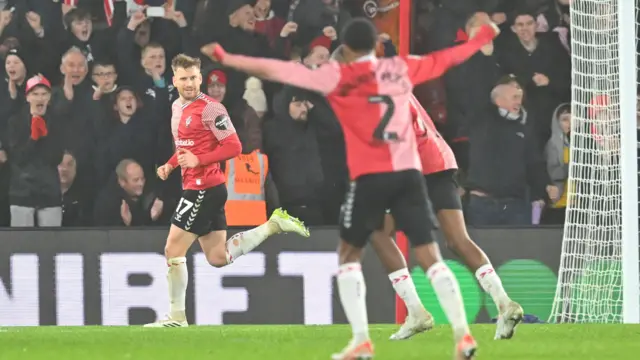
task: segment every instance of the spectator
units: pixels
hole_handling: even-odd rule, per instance
[[[95,183],[100,187],[106,183],[115,169],[118,163],[124,159],[132,159],[142,166],[145,173],[154,173],[154,154],[148,150],[155,146],[154,131],[156,127],[155,122],[156,111],[152,108],[155,102],[151,102],[145,107],[132,88],[128,87],[119,87],[111,98],[112,110],[105,126],[100,129],[100,133],[95,137],[99,140],[96,146],[96,155],[95,159],[96,171]]]
[[[244,55],[253,56],[277,58],[284,58],[284,53],[282,47],[277,47],[273,50],[265,36],[255,32],[256,21],[253,9],[253,0],[230,0],[226,9],[226,17],[225,22],[221,22],[206,38],[207,42],[217,41],[230,52]],[[233,102],[242,97],[246,87],[246,81],[248,77],[246,74],[230,69],[224,69],[227,77],[226,97],[225,104],[229,109],[233,107]],[[274,90],[273,85],[265,90],[268,99]]]
[[[468,221],[473,226],[516,225],[520,226],[531,224],[531,206],[527,199],[527,185],[529,185],[532,199],[539,202],[546,200],[545,187],[550,199],[557,198],[557,187],[550,185],[542,156],[535,139],[531,134],[528,124],[529,119],[527,111],[522,107],[523,92],[519,85],[512,80],[496,85],[491,93],[492,104],[483,110],[478,109],[478,117],[470,130],[470,163],[468,175],[468,185],[470,194],[468,208]]]
[[[461,175],[465,173],[469,166],[469,134],[470,128],[477,120],[478,114],[476,110],[484,106],[490,92],[502,74],[502,69],[498,66],[493,43],[489,43],[464,63],[449,71],[445,77],[445,83],[447,98],[446,110],[447,116],[447,121],[443,128],[444,137],[449,140],[459,166]],[[474,37],[479,30],[481,24],[474,23],[473,18],[466,23],[464,34],[470,38]]]
[[[115,65],[111,62],[105,61],[103,62],[96,62],[92,70],[93,91],[93,100],[100,101],[101,111],[105,114],[110,114],[113,110],[113,98],[111,96],[118,87],[117,83],[118,75]],[[101,119],[108,122],[108,116],[106,116]]]
[[[571,117],[571,107],[569,103],[562,103],[556,109],[552,121],[551,136],[545,148],[547,171],[553,185],[558,188],[559,199],[551,199],[550,206],[544,211],[543,215],[542,222],[546,224],[555,224],[560,225],[564,224],[569,189],[567,183],[569,175],[570,143]]]
[[[81,183],[88,188],[92,188],[93,174],[94,149],[97,140],[93,137],[99,125],[104,123],[106,115],[102,110],[100,103],[93,100],[94,92],[90,81],[87,77],[88,69],[87,59],[79,48],[73,47],[63,54],[60,70],[65,77],[65,81],[71,84],[74,94],[68,116],[60,120],[63,124],[62,135],[65,149],[70,151],[76,156],[78,172],[76,181]],[[53,88],[51,100],[53,107],[60,107],[59,103],[66,103],[66,89],[62,87]]]
[[[6,122],[9,116],[21,107],[25,100],[24,92],[26,79],[28,75],[26,65],[22,52],[18,49],[10,49],[5,58],[6,84],[0,88],[0,117],[0,125],[0,130],[5,129]]]
[[[264,136],[265,150],[270,160],[273,178],[279,191],[281,204],[289,213],[310,225],[320,225],[324,223],[320,201],[320,193],[323,183],[323,176],[316,135],[315,126],[308,121],[308,115],[311,105],[305,96],[305,93],[293,88],[284,88],[274,101],[275,118],[266,122]]]
[[[303,47],[312,42],[315,37],[324,32],[323,29],[330,27],[337,29],[342,29],[345,23],[351,19],[350,14],[339,7],[339,1],[333,0],[308,0],[304,1],[292,1],[289,15],[289,19],[298,25],[294,45]]]
[[[225,210],[228,226],[254,226],[264,223],[272,212],[280,206],[278,192],[269,169],[269,162],[267,156],[261,153],[262,141],[260,134],[255,131],[255,125],[250,124],[249,120],[235,127],[242,144],[242,154],[225,162],[225,172],[228,196]]]
[[[258,0],[254,7],[254,13],[256,20],[255,30],[256,32],[265,36],[269,42],[270,46],[274,49],[276,49],[279,35],[281,34],[281,31],[285,25],[285,20],[278,16],[277,17],[272,9],[271,11],[271,0]]]
[[[62,214],[59,178],[57,167],[62,158],[63,152],[60,130],[64,118],[68,115],[69,103],[74,97],[71,76],[67,74],[64,87],[64,96],[49,109],[49,102],[51,98],[51,85],[47,79],[37,76],[28,80],[25,91],[28,105],[13,115],[9,121],[9,154],[11,168],[10,193],[11,227],[62,226]]]
[[[100,60],[113,59],[113,53],[114,47],[109,45],[114,43],[115,38],[112,27],[105,30],[94,31],[93,22],[89,12],[81,8],[73,8],[64,15],[64,23],[68,33],[64,41],[63,52],[72,47],[76,47],[81,50],[85,57],[90,68],[96,59]]]
[[[58,170],[62,196],[62,226],[65,227],[89,226],[89,214],[88,210],[90,205],[89,199],[86,195],[87,191],[80,186],[74,186],[77,172],[77,164],[74,156],[70,151],[65,151],[62,160],[58,166]]]
[[[228,111],[233,124],[236,130],[245,129],[245,135],[249,136],[256,149],[262,149],[262,119],[244,98],[238,100]],[[227,80],[225,72],[219,69],[214,69],[209,72],[206,78],[207,94],[217,101],[222,102],[226,96],[226,86]],[[251,78],[246,81],[252,80],[261,81],[255,78]]]
[[[253,109],[258,117],[262,119],[265,114],[267,110],[267,99],[262,87],[262,81],[255,77],[249,77],[246,81],[245,87],[245,91],[243,95],[243,100],[245,100],[247,105]]]
[[[113,93],[117,87],[118,74],[114,63],[107,61],[97,62],[94,66],[92,73],[92,79],[95,85],[93,87],[94,91],[99,91],[99,95],[105,95]]]
[[[323,35],[316,38],[309,44],[308,48],[308,52],[303,58],[303,63],[309,67],[314,68],[328,62],[331,54],[332,42],[332,38],[325,35]],[[335,30],[330,26],[331,30],[328,31],[329,35],[335,36]]]
[[[535,15],[527,12],[519,12],[514,17],[512,29],[516,36],[510,36],[503,42],[498,44],[498,62],[505,73],[514,74],[527,94],[527,103],[535,122],[533,124],[540,149],[545,145],[550,135],[552,112],[558,104],[569,99],[570,91],[570,59],[566,51],[562,46],[556,35],[543,33],[536,33],[536,24]]]
[[[161,223],[164,212],[164,203],[150,187],[146,180],[142,167],[135,161],[128,159],[124,159],[117,166],[115,170],[115,181],[110,181],[98,195],[94,211],[94,225],[101,226],[148,226],[157,222]]]

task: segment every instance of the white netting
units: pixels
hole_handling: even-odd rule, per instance
[[[637,160],[637,154],[625,154],[621,152],[620,109],[621,74],[619,61],[618,32],[619,4],[630,0],[572,0],[571,5],[572,106],[572,115],[569,174],[569,195],[557,289],[550,321],[555,322],[622,322],[622,316],[622,203],[621,158],[628,155]],[[623,90],[636,92],[635,86],[625,86]]]

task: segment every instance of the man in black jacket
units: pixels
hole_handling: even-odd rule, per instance
[[[59,102],[58,107],[48,109],[51,98],[51,85],[46,78],[35,76],[28,80],[25,91],[28,105],[9,119],[9,154],[11,170],[10,193],[11,227],[61,226],[62,216],[60,184],[57,167],[63,156],[62,138],[60,132],[61,121],[68,115],[69,105],[73,97],[73,89],[70,77],[66,76],[63,88],[66,102]]]
[[[313,105],[308,101],[307,93],[295,88],[285,87],[274,101],[275,118],[265,122],[264,133],[264,149],[269,158],[271,175],[279,191],[281,204],[283,208],[309,225],[322,225],[324,221],[320,204],[322,187],[324,179],[318,146],[315,126],[308,121],[309,108]]]
[[[158,224],[167,223],[170,213],[164,212],[164,202],[158,198],[155,192],[150,190],[151,186],[147,182],[142,168],[136,161],[129,159],[124,159],[117,166],[113,178],[99,194],[95,202],[94,211],[94,225],[99,226],[147,226]]]
[[[477,121],[470,125],[470,162],[468,178],[468,186],[470,194],[468,209],[469,223],[474,226],[509,225],[524,225],[531,224],[531,204],[528,198],[542,205],[547,198],[557,198],[557,188],[551,184],[546,171],[543,157],[531,128],[527,112],[522,106],[523,92],[520,86],[513,79],[495,86],[491,93],[492,104],[479,113]],[[526,196],[529,189],[530,196]]]

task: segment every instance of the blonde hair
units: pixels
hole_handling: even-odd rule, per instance
[[[172,60],[171,66],[174,72],[179,68],[187,69],[192,67],[196,67],[200,70],[201,64],[200,58],[196,58],[183,54],[177,54]]]

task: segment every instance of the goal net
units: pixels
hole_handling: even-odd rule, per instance
[[[571,0],[572,115],[567,210],[557,287],[550,322],[594,322],[603,323],[638,322],[640,303],[640,275],[638,271],[638,190],[636,117],[637,77],[637,0]]]

